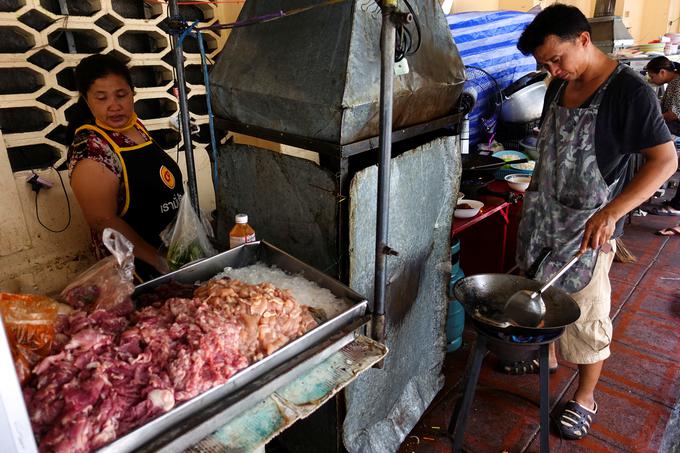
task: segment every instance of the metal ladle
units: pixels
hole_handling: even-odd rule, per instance
[[[538,326],[542,320],[546,311],[546,307],[541,295],[545,291],[579,260],[583,253],[580,252],[575,255],[544,284],[538,291],[524,290],[518,291],[511,296],[506,303],[504,309],[505,313],[512,321],[521,326],[532,327]]]

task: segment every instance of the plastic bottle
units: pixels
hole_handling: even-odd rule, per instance
[[[241,245],[247,243],[256,241],[255,231],[248,225],[248,216],[245,214],[238,214],[234,217],[236,223],[229,233],[229,243],[230,249]]]

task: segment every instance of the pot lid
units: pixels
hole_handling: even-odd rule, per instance
[[[527,74],[511,84],[502,91],[503,96],[507,98],[511,96],[515,93],[524,88],[535,83],[542,82],[548,76],[547,72],[543,71],[536,71]]]

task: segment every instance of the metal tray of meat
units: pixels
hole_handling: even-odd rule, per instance
[[[179,451],[204,437],[249,407],[248,401],[254,401],[283,384],[282,377],[290,381],[354,340],[356,333],[368,320],[366,299],[348,287],[264,241],[244,245],[191,265],[138,286],[134,295],[140,294],[171,280],[187,283],[206,281],[223,271],[225,267],[239,268],[260,262],[276,266],[287,273],[298,274],[330,291],[336,296],[349,303],[349,308],[338,315],[331,318],[268,356],[233,375],[226,383],[215,387],[163,414],[99,450],[103,452],[140,451]]]

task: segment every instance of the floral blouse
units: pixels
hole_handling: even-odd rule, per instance
[[[73,141],[68,150],[68,175],[70,179],[74,169],[79,162],[84,159],[90,159],[100,163],[113,173],[119,179],[119,186],[117,200],[118,212],[121,212],[125,203],[125,190],[122,165],[118,156],[112,148],[108,141],[97,132],[89,129],[82,129],[74,137]],[[95,255],[99,260],[109,254],[102,242],[100,235],[91,230],[92,240]],[[120,147],[136,146],[136,143],[126,136],[120,133],[112,131],[106,131],[111,139]],[[144,136],[148,139],[148,135],[142,130],[140,130]]]
[[[672,112],[680,118],[680,77],[676,77],[676,78],[667,84],[667,87],[662,99],[661,104],[661,109],[663,113],[670,111]]]

